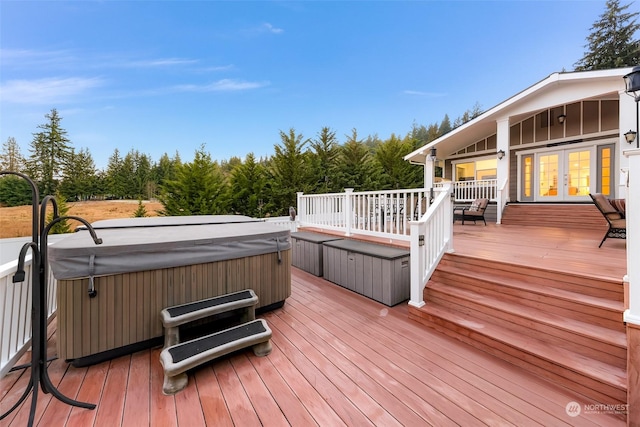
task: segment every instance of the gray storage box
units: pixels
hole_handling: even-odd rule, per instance
[[[352,240],[338,240],[323,243],[323,262],[324,278],[339,285],[387,305],[392,306],[410,298],[410,251],[402,249]]]
[[[323,242],[339,240],[342,238],[324,234],[308,232],[291,232],[292,248],[292,265],[303,270],[319,277],[323,277]]]

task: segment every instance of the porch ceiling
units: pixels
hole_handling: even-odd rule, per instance
[[[424,163],[432,147],[436,147],[438,151],[438,157],[444,158],[472,143],[495,133],[497,128],[497,121],[508,120],[513,123],[547,108],[587,99],[617,99],[620,93],[624,91],[624,82],[622,76],[630,72],[631,68],[620,69],[564,73],[555,73],[543,80],[515,95],[470,121],[426,145],[405,156],[405,160],[417,163]]]

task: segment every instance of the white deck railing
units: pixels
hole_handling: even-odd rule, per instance
[[[357,234],[392,238],[409,241],[409,222],[419,218],[425,213],[429,205],[430,191],[425,189],[355,192],[351,189],[346,189],[344,193],[336,193],[309,195],[298,193],[298,218],[299,226],[314,227],[343,232],[347,236]]]
[[[453,249],[453,213],[451,195],[449,187],[445,187],[436,193],[436,197],[424,216],[417,221],[411,223],[410,242],[411,276],[411,288],[409,304],[419,307],[424,305],[423,293],[426,285],[442,257],[445,253]]]
[[[13,283],[13,276],[17,270],[17,259],[0,266],[0,379],[4,376],[27,350],[31,342],[32,324],[31,308],[32,300],[32,288],[31,281],[32,275],[38,273],[32,271],[31,257],[28,255],[25,261],[25,282]],[[57,309],[56,293],[57,289],[57,283],[49,270],[48,288],[46,297],[47,305],[47,319],[50,320]]]
[[[498,194],[497,183],[497,179],[485,179],[483,180],[447,182],[441,182],[436,184],[436,187],[442,187],[451,184],[453,185],[454,198],[456,202],[471,202],[480,198],[486,198],[492,201],[497,201]]]

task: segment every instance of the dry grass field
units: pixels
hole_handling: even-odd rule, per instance
[[[119,218],[127,218],[132,217],[138,206],[138,200],[110,200],[108,201],[93,201],[68,203],[69,208],[67,215],[79,216],[91,223],[99,220]],[[0,238],[22,237],[31,235],[32,225],[32,206],[21,206],[19,207],[4,207],[0,208]],[[162,210],[162,204],[158,202],[143,201],[148,216],[158,216],[157,211]],[[70,224],[72,228],[80,224],[72,220]]]

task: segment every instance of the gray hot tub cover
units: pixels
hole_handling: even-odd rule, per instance
[[[49,247],[48,258],[53,275],[57,280],[109,275],[167,268],[240,258],[282,251],[291,247],[288,229],[243,216],[224,215],[220,216],[201,216],[134,218],[99,221],[93,224],[97,234],[104,242],[97,246],[86,229],[81,229]]]

